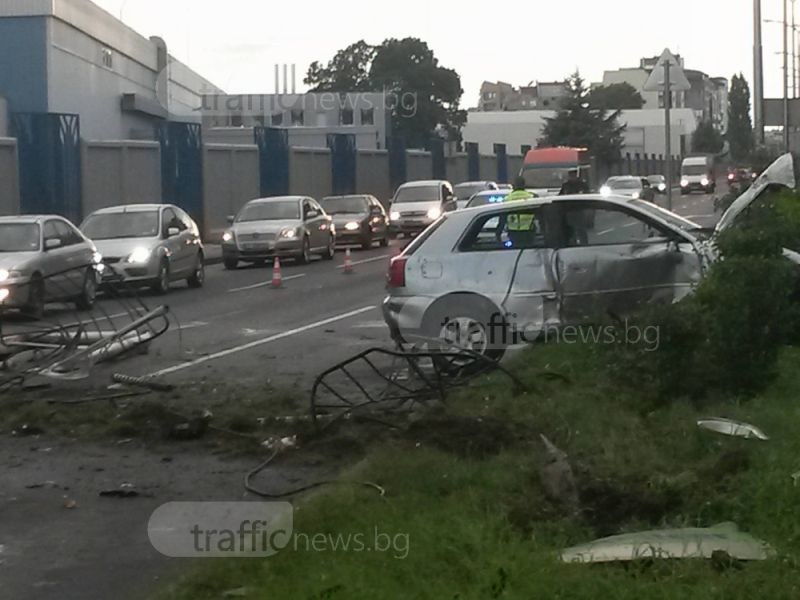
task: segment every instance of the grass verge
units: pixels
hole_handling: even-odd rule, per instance
[[[452,398],[448,411],[380,442],[349,477],[378,483],[388,491],[383,499],[367,488],[336,486],[303,501],[295,515],[295,542],[271,559],[204,560],[194,572],[162,593],[164,600],[196,600],[228,597],[257,598],[602,598],[637,599],[800,597],[800,519],[796,518],[800,495],[790,476],[800,468],[799,350],[787,349],[781,357],[780,377],[767,391],[746,403],[722,399],[700,407],[680,400],[656,409],[631,386],[618,386],[607,373],[602,358],[588,347],[550,346],[523,354],[512,367],[534,391],[513,398],[503,377],[487,377]],[[661,527],[708,526],[727,521],[736,522],[740,528],[771,544],[777,555],[766,561],[723,568],[711,561],[652,561],[623,565],[570,565],[559,562],[559,550],[605,535]],[[538,476],[544,453],[538,434],[543,433],[569,455],[578,482],[582,511],[576,517],[548,498]],[[702,416],[720,416],[752,422],[772,436],[768,442],[730,438],[698,430],[694,421]],[[318,533],[328,536],[322,552],[308,545]],[[570,383],[540,377],[546,369],[565,375]],[[361,538],[363,551],[352,545]]]

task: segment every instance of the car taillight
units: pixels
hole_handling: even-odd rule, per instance
[[[388,286],[394,288],[400,288],[405,287],[405,270],[408,258],[400,255],[391,259],[388,275]]]

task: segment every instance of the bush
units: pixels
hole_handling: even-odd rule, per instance
[[[694,295],[675,305],[649,308],[636,319],[643,325],[659,327],[660,344],[656,350],[639,346],[615,347],[614,368],[629,379],[631,373],[638,373],[637,385],[647,384],[661,401],[682,397],[697,399],[712,395],[749,396],[763,389],[774,377],[780,347],[798,339],[800,317],[795,295],[798,278],[797,267],[782,256],[783,248],[800,241],[800,202],[794,194],[771,197],[749,212],[742,224],[721,234],[716,242],[721,258],[711,268]]]

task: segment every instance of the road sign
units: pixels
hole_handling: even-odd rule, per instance
[[[644,91],[655,92],[660,91],[664,91],[667,79],[666,66],[670,65],[669,74],[670,91],[687,91],[691,89],[691,85],[679,61],[669,49],[665,49],[658,61],[649,78],[643,87]]]

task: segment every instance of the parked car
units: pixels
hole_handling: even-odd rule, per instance
[[[384,317],[394,339],[400,343],[416,343],[463,347],[497,360],[511,344],[535,341],[546,333],[564,326],[596,322],[611,313],[622,319],[645,304],[675,302],[691,293],[717,257],[713,234],[693,222],[644,200],[585,195],[544,198],[521,202],[493,204],[443,215],[391,262],[388,277],[388,294],[383,304]],[[759,178],[751,189],[734,202],[722,218],[716,232],[725,231],[766,190],[776,185],[795,185],[792,157],[787,154]],[[507,227],[509,223],[529,222],[529,230]],[[785,256],[800,265],[800,255],[786,250]]]
[[[466,182],[459,184],[454,187],[454,195],[458,209],[464,208],[470,199],[479,192],[490,190],[497,190],[498,186],[495,182],[487,181],[478,181],[474,182]]]
[[[396,192],[391,204],[390,223],[390,233],[416,234],[421,232],[440,217],[443,213],[455,210],[457,206],[455,200],[452,186],[449,182],[440,180],[420,181],[411,182],[401,185]]]
[[[664,194],[667,192],[667,183],[665,175],[649,175],[647,179],[651,187],[659,193]]]
[[[472,196],[465,208],[473,208],[490,204],[502,203],[511,192],[511,190],[489,190],[480,192]]]
[[[320,254],[323,259],[331,260],[335,257],[336,231],[332,217],[312,198],[304,196],[287,196],[256,199],[249,202],[236,215],[227,217],[231,226],[223,235],[222,242],[224,268],[231,270],[238,268],[239,261],[260,264],[275,257],[291,258],[302,264],[310,262],[312,254]]]
[[[100,258],[95,245],[67,220],[57,216],[19,216],[0,218],[0,307],[20,309],[30,317],[39,318],[44,314],[46,302],[59,301],[74,302],[79,309],[89,310],[93,307],[99,282],[99,270]]]
[[[81,231],[97,245],[105,267],[103,274],[104,282],[139,287],[151,287],[156,293],[164,294],[168,292],[173,282],[185,280],[191,288],[201,288],[205,278],[205,253],[198,226],[188,214],[178,207],[170,204],[139,204],[105,208],[90,214],[81,225]]]
[[[323,208],[327,214],[331,215],[335,227],[337,244],[359,244],[365,250],[370,249],[377,240],[383,248],[389,245],[389,220],[385,210],[379,201],[371,195],[349,195],[347,196],[333,196],[324,198],[321,203]]]
[[[600,191],[602,196],[617,196],[628,197],[634,199],[641,199],[653,202],[655,198],[655,192],[649,181],[645,178],[634,176],[617,176],[610,177],[602,187]]]

